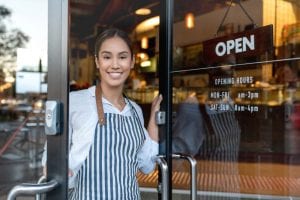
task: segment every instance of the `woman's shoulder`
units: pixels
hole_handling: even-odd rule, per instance
[[[94,94],[93,95],[94,86],[91,87],[87,89],[84,89],[70,92],[69,95],[69,99],[72,100],[82,100],[80,99],[85,98],[93,96]]]
[[[90,88],[76,91],[74,91],[70,92],[69,97],[69,101],[70,107],[78,107],[80,105],[85,106],[83,105],[87,105],[91,98],[94,96],[93,91],[93,87]]]

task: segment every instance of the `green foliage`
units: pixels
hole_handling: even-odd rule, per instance
[[[18,29],[7,29],[5,22],[6,19],[11,16],[11,11],[5,7],[0,5],[0,68],[4,68],[5,63],[14,62],[16,57],[17,49],[17,48],[24,47],[26,43],[29,39],[29,37],[20,30]]]

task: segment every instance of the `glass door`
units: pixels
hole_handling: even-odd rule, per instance
[[[166,101],[172,102],[172,106],[169,110],[169,130],[172,134],[166,135],[170,158],[175,152],[192,156],[197,162],[197,199],[280,199],[299,198],[299,161],[300,155],[298,119],[299,85],[299,34],[296,30],[299,25],[299,4],[294,1],[245,0],[241,1],[190,1],[174,0],[170,7],[173,11],[173,25],[170,41],[173,45],[169,52],[172,56],[170,74],[164,76],[172,80],[168,88],[170,95]],[[171,176],[172,194],[173,199],[188,199],[191,177],[189,163],[179,159],[173,159]]]
[[[49,39],[48,44],[48,61],[49,65],[48,76],[48,94],[45,111],[45,131],[47,135],[47,168],[46,177],[48,182],[54,180],[58,182],[58,186],[53,190],[46,192],[46,199],[68,199],[68,150],[68,115],[69,105],[68,100],[69,88],[68,71],[69,51],[68,47],[69,41],[68,42],[69,34],[69,1],[59,0],[48,1],[49,12],[48,15],[48,35]],[[57,105],[57,107],[53,109],[53,105]],[[59,10],[62,12],[57,12]]]
[[[0,139],[5,143],[1,148],[1,176],[8,174],[8,178],[1,178],[2,182],[5,196],[0,198],[14,199],[30,195],[32,199],[40,199],[42,194],[49,199],[67,199],[68,167],[67,159],[68,141],[67,127],[68,117],[68,52],[68,14],[69,2],[61,0],[47,1],[34,1],[13,1],[1,3],[1,29],[1,42],[6,48],[1,54],[1,73],[5,74],[4,85],[12,85],[12,87],[3,87],[3,81],[1,75],[1,113],[1,121],[1,131],[7,132],[7,137]],[[10,23],[5,24],[3,18],[12,16]],[[20,30],[12,28],[19,26]],[[6,104],[9,109],[4,109]]]

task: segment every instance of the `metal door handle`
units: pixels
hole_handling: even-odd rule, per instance
[[[43,183],[47,180],[46,177],[47,176],[41,176],[37,183],[38,184]],[[36,199],[34,200],[41,200],[41,193],[37,193],[39,194],[36,194]]]
[[[29,194],[33,195],[41,193],[45,193],[50,191],[54,189],[58,184],[59,183],[55,180],[51,180],[51,181],[44,183],[34,184],[28,183],[24,183],[14,186],[10,191],[8,195],[7,200],[15,200],[17,196],[21,195],[22,194]]]
[[[168,171],[168,167],[167,163],[162,155],[159,155],[155,157],[154,160],[158,165],[160,167],[162,175],[161,194],[162,198],[162,200],[168,200]]]
[[[177,159],[186,159],[190,164],[191,177],[190,180],[190,193],[191,191],[190,199],[192,200],[196,200],[197,194],[197,183],[196,179],[197,175],[197,167],[196,169],[197,161],[192,157],[187,155],[181,154],[172,154],[172,158]]]

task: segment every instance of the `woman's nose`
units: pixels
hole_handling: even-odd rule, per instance
[[[112,62],[112,66],[110,67],[115,68],[119,68],[118,60],[117,59],[113,59]]]

